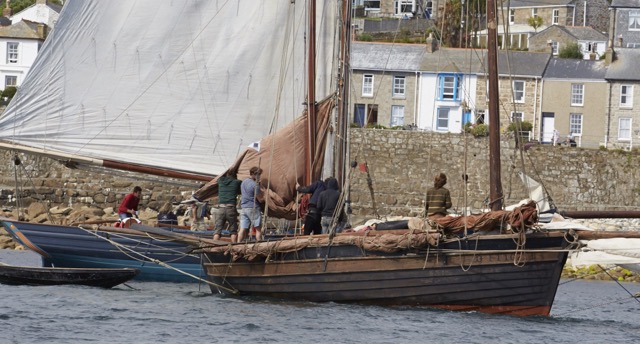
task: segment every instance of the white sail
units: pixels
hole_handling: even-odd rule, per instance
[[[66,1],[58,23],[44,45],[30,73],[0,120],[0,140],[6,143],[31,147],[53,154],[63,153],[98,159],[211,175],[222,173],[249,144],[286,125],[303,112],[306,95],[306,1],[276,0],[162,0],[72,0]],[[317,1],[317,30],[316,94],[318,100],[328,95],[331,90],[336,20],[338,8],[336,1]]]

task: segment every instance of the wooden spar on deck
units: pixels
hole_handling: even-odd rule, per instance
[[[600,239],[623,238],[629,239],[634,238],[640,238],[640,232],[636,231],[591,231],[579,230],[576,231],[579,240],[591,240]]]
[[[606,210],[602,211],[560,211],[557,213],[566,218],[586,219],[599,218],[640,218],[640,211],[611,211]]]
[[[490,166],[489,170],[490,188],[490,207],[492,211],[502,210],[503,202],[503,193],[501,181],[500,142],[500,126],[498,78],[497,49],[497,20],[495,0],[487,0],[488,36],[487,46],[488,50],[488,72],[489,94],[489,144]]]

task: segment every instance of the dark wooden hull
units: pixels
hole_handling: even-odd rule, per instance
[[[81,285],[106,288],[111,288],[134,278],[141,270],[128,268],[114,269],[86,269],[64,268],[38,267],[8,266],[4,265],[0,265],[0,283],[10,285]]]
[[[158,236],[148,235],[142,232],[138,235],[128,234],[115,234],[97,230],[94,234],[77,227],[61,225],[30,223],[3,219],[0,223],[17,242],[42,256],[43,266],[49,266],[75,268],[134,268],[142,271],[135,279],[144,280],[170,282],[195,282],[196,279],[159,265],[144,257],[168,263],[173,267],[196,276],[203,276],[200,257],[189,253],[193,247],[184,243]],[[200,235],[200,232],[177,231],[181,232]],[[211,232],[202,232],[206,237],[211,238]]]
[[[212,282],[237,290],[240,294],[298,300],[325,302],[329,301],[386,305],[420,305],[454,310],[477,311],[518,315],[549,315],[567,254],[564,239],[560,236],[553,237],[545,236],[527,238],[527,250],[517,252],[513,237],[502,236],[497,239],[489,238],[465,242],[444,244],[427,252],[405,252],[401,254],[382,254],[355,250],[351,247],[307,248],[300,252],[257,262],[240,261],[229,263],[228,257],[206,252],[209,263],[203,264],[206,272]],[[229,293],[225,290],[212,287],[212,291]],[[328,259],[323,258],[329,251]]]

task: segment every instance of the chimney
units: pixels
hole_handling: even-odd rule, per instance
[[[438,45],[438,40],[433,37],[433,33],[430,33],[428,38],[426,40],[426,50],[428,53],[432,53],[436,51],[437,51]]]
[[[2,16],[8,18],[12,15],[12,11],[10,7],[10,0],[7,0],[6,2],[6,6],[3,10],[3,12]]]
[[[38,37],[44,40],[46,37],[47,32],[45,24],[39,23],[37,25],[37,33]]]

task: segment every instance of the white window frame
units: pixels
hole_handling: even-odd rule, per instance
[[[391,127],[398,126],[403,126],[404,124],[405,112],[405,106],[401,105],[392,105],[391,108],[391,121],[390,123]]]
[[[510,9],[509,12],[509,24],[514,24],[515,22],[515,9]]]
[[[10,86],[17,87],[17,79],[18,79],[16,75],[6,75],[5,78],[5,88]]]
[[[406,80],[405,76],[394,76],[393,81],[392,97],[397,98],[404,98],[406,95]]]
[[[374,75],[372,74],[364,74],[363,76],[362,91],[362,96],[365,97],[373,97],[374,81]]]
[[[582,136],[583,120],[583,114],[581,113],[570,113],[569,122],[569,133],[574,135],[573,136],[573,137]]]
[[[449,131],[450,112],[450,108],[444,107],[437,109],[436,118],[436,130],[439,131]]]
[[[552,14],[552,25],[558,25],[559,23],[559,9],[553,9]]]
[[[632,10],[630,11],[629,12],[629,21],[628,30],[631,31],[640,31],[640,10]]]
[[[520,122],[524,121],[524,112],[520,111],[512,111],[510,115],[510,119],[512,123],[513,122],[520,121]]]
[[[7,42],[7,57],[6,55],[7,60],[7,64],[16,64],[18,63],[19,53],[19,43],[17,42]]]
[[[525,101],[525,81],[521,80],[514,80],[512,85],[513,89],[513,102],[516,103],[524,103]]]
[[[559,43],[556,41],[552,41],[551,43],[552,51],[552,55],[557,56],[559,53]]]
[[[538,17],[538,9],[536,8],[532,8],[532,17]]]
[[[621,141],[631,141],[632,121],[632,119],[627,117],[620,117],[618,123],[618,140]]]
[[[640,48],[640,43],[627,43],[626,46],[628,48]]]
[[[620,105],[618,105],[622,108],[632,108],[633,106],[633,85],[620,85]]]
[[[584,104],[584,93],[585,85],[583,84],[576,83],[571,85],[571,106],[583,106]]]
[[[447,101],[456,101],[460,100],[461,96],[461,92],[462,76],[458,74],[443,74],[438,76],[438,100]]]

